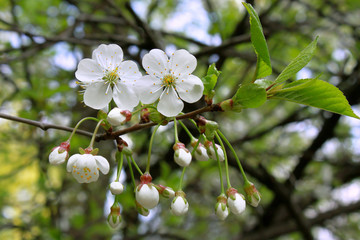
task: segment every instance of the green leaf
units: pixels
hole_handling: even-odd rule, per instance
[[[248,84],[240,86],[240,87],[232,99],[234,101],[234,105],[240,104],[244,107],[249,108],[255,108],[260,106],[265,103],[267,99],[267,95],[266,90],[262,87],[256,84]]]
[[[277,85],[287,80],[308,64],[314,54],[316,48],[317,40],[318,42],[318,37],[316,37],[315,40],[310,43],[305,49],[301,51],[297,57],[292,61],[290,63],[280,74],[275,80],[274,83]]]
[[[218,76],[219,76],[221,72],[216,69],[215,63],[214,63],[208,67],[207,75],[201,79],[203,81],[204,87],[204,95],[211,95],[214,88],[217,82]]]
[[[352,110],[347,100],[341,91],[336,87],[324,81],[317,79],[302,79],[293,82],[289,84],[284,85],[282,89],[274,93],[270,98],[273,99],[280,99],[289,101],[310,106],[315,107],[328,111],[360,119]]]
[[[256,12],[253,7],[249,4],[243,2],[244,7],[246,8],[250,16],[250,25],[251,41],[256,53],[258,58],[254,80],[268,76],[272,73],[271,63],[268,49],[265,37],[264,36],[261,23],[259,18]]]

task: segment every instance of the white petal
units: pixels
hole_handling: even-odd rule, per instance
[[[160,100],[157,106],[158,111],[165,116],[170,117],[178,115],[182,110],[184,106],[183,102],[182,102],[173,88],[174,87],[170,87],[165,89],[160,98]]]
[[[119,182],[115,181],[116,182],[112,182],[110,185],[110,190],[113,195],[117,195],[122,193],[124,189],[124,186]]]
[[[120,126],[126,119],[126,118],[121,112],[124,110],[120,110],[122,109],[115,107],[117,108],[114,108],[108,113],[107,120],[112,126]]]
[[[161,85],[162,83],[158,78],[152,77],[148,75],[142,77],[136,82],[135,89],[136,90],[141,102],[145,104],[150,104],[158,100],[162,92],[163,88]]]
[[[88,106],[95,109],[100,109],[106,107],[111,100],[113,96],[111,86],[110,88],[108,84],[105,84],[102,82],[98,83],[95,83],[88,86],[86,88],[84,95],[84,104]]]
[[[121,82],[118,82],[114,88],[113,97],[114,100],[117,106],[121,109],[127,110],[131,110],[136,106],[137,106],[139,102],[139,98],[133,87],[132,87]]]
[[[125,61],[120,64],[118,71],[119,76],[122,82],[129,84],[128,80],[129,82],[130,80],[132,84],[135,84],[136,82],[142,75],[140,72],[136,63],[132,61],[128,60],[129,61]]]
[[[201,98],[203,94],[204,86],[202,82],[199,77],[192,75],[190,75],[185,78],[181,78],[177,79],[176,85],[176,89],[181,99],[189,103],[193,103],[197,101]]]
[[[89,83],[95,82],[101,80],[104,75],[103,70],[96,62],[95,60],[91,59],[84,59],[79,62],[77,71],[75,73],[76,78],[81,81],[88,84]]]
[[[96,164],[99,169],[103,174],[107,174],[109,171],[110,167],[108,162],[104,157],[100,156],[94,156],[95,160],[96,160]]]
[[[169,73],[169,69],[168,64],[169,61],[167,56],[166,53],[159,49],[153,49],[143,57],[142,63],[143,67],[148,74],[152,76],[156,76],[156,77],[160,78],[164,75]]]
[[[59,153],[59,148],[61,147],[57,147],[53,149],[49,156],[49,160],[50,164],[57,165],[64,163],[66,160],[68,153],[69,152],[65,151],[61,153]]]
[[[171,206],[171,211],[174,215],[179,216],[183,215],[188,212],[189,205],[187,201],[185,203],[185,201],[182,197],[178,196],[172,201]]]
[[[93,51],[92,58],[97,61],[98,64],[103,68],[108,70],[111,71],[118,67],[123,59],[123,52],[121,48],[118,45],[114,44],[104,45],[106,44],[101,44],[100,46]]]
[[[170,65],[171,73],[175,75],[177,77],[181,77],[186,76],[190,74],[195,70],[197,63],[197,61],[195,57],[187,51],[183,49],[182,49],[175,51],[172,55],[170,59]]]
[[[191,162],[192,158],[191,153],[183,149],[178,149],[180,150],[176,150],[174,154],[174,159],[177,164],[182,167],[184,167],[188,166]]]
[[[82,155],[79,154],[75,154],[73,155],[68,159],[67,166],[67,171],[70,172],[72,171],[73,167],[76,163],[78,161],[78,157]]]
[[[227,217],[229,213],[229,209],[225,206],[225,208],[223,211],[222,204],[219,203],[216,209],[216,213],[217,217],[221,220],[223,220]]]
[[[229,196],[227,200],[229,208],[232,213],[236,215],[239,215],[244,212],[246,207],[246,203],[243,197],[238,193],[236,193],[235,196],[235,200],[232,200]]]
[[[155,207],[158,204],[159,200],[159,194],[156,188],[152,186],[148,186],[148,184],[144,184],[139,191],[138,188],[137,188],[135,192],[136,196],[136,201],[141,205],[147,209],[151,209]]]

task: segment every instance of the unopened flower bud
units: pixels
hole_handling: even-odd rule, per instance
[[[123,185],[120,182],[116,181],[114,183],[113,181],[110,185],[110,190],[113,195],[118,195],[122,193],[124,189]]]
[[[164,186],[159,184],[160,185],[155,185],[155,186],[157,189],[160,195],[161,195],[166,198],[173,198],[175,196],[175,192],[172,188]]]
[[[69,156],[70,145],[69,141],[68,141],[60,143],[60,146],[53,148],[49,156],[49,160],[50,164],[57,165],[64,163],[68,158]]]
[[[170,208],[171,211],[173,215],[180,216],[186,214],[188,210],[189,206],[188,202],[185,197],[185,193],[182,191],[178,191],[175,193],[175,197],[172,201]]]
[[[174,153],[174,159],[177,164],[182,167],[186,167],[187,166],[191,163],[192,157],[190,152],[187,148],[186,149],[184,144],[179,142],[174,144],[173,148],[175,152]]]
[[[215,206],[215,212],[217,216],[220,220],[225,220],[227,217],[229,213],[229,210],[227,206],[227,199],[225,195],[223,194],[222,194],[217,198],[217,202]]]
[[[205,134],[206,138],[210,141],[211,141],[214,139],[216,131],[217,131],[218,127],[218,123],[208,120],[205,118],[201,116],[196,120],[200,133]]]
[[[229,188],[226,193],[227,193],[227,203],[230,210],[233,214],[238,215],[245,211],[246,205],[245,199],[243,195],[238,193],[236,189],[232,188]]]
[[[210,158],[209,157],[206,150],[205,146],[201,143],[199,143],[195,151],[194,156],[196,160],[201,161],[206,161]],[[191,142],[192,147],[195,147],[198,141],[199,140],[195,140]]]
[[[117,202],[115,202],[110,209],[111,210],[110,214],[109,214],[107,219],[108,223],[111,227],[115,229],[119,227],[121,223],[120,206],[121,205]]]
[[[135,200],[136,209],[138,212],[140,214],[144,216],[148,216],[149,214],[149,210],[144,207]]]
[[[137,186],[135,193],[137,202],[142,206],[146,208],[147,209],[151,209],[155,207],[158,204],[159,200],[159,193],[152,182],[151,183],[152,178],[149,173],[144,173],[140,178],[141,183]]]
[[[244,186],[244,190],[246,194],[245,193],[247,203],[254,207],[257,207],[261,200],[261,195],[259,191],[256,188],[254,184],[248,181],[247,181]]]
[[[208,156],[212,159],[217,160],[216,155],[213,144],[211,141],[205,141],[205,147],[207,151]],[[224,161],[224,159],[225,159],[223,150],[220,145],[216,144],[215,145],[219,159],[220,161]]]
[[[113,126],[119,126],[124,123],[130,121],[131,117],[132,116],[130,111],[128,110],[122,110],[116,107],[117,108],[113,108],[109,113],[107,119],[109,123]]]

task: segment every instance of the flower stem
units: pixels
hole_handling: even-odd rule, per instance
[[[126,157],[128,164],[129,168],[132,181],[134,189],[135,189],[136,185],[133,171],[130,159],[129,160],[129,156],[126,156]]]
[[[132,162],[134,165],[134,166],[140,174],[141,175],[143,175],[142,171],[140,169],[133,158],[132,154],[131,156],[130,154],[130,158]]]
[[[89,145],[89,148],[93,148],[93,146],[96,136],[98,130],[101,125],[101,124],[103,120],[101,119],[96,126],[96,127],[95,129]]]
[[[175,144],[179,142],[178,136],[177,125],[177,121],[175,117],[173,119],[174,123],[174,127],[175,137]]]
[[[182,189],[182,185],[185,172],[186,168],[185,166],[183,169],[179,183],[179,187],[178,190],[181,191]]]
[[[118,159],[117,158],[118,162],[117,176],[115,181],[119,181],[120,176],[122,168],[124,155],[121,151],[120,155],[121,153],[120,158],[120,160]]]
[[[212,143],[213,143],[215,153],[217,160],[219,172],[219,175],[221,187],[221,193],[224,194],[225,194],[224,184],[223,183],[222,170],[220,160],[218,155],[217,148],[215,146],[215,142],[213,139]],[[229,183],[228,184],[229,186]]]
[[[150,165],[151,153],[152,146],[154,138],[156,132],[160,126],[160,124],[158,124],[155,128],[152,134],[149,145],[148,157],[147,162],[146,170],[145,172],[149,173],[150,169]]]
[[[93,120],[99,122],[97,121],[101,121],[99,119],[92,117],[88,117],[81,119],[76,125],[73,130],[69,138],[68,139],[69,142],[77,130],[78,128],[81,124],[82,123],[87,120]]]
[[[226,150],[222,141],[217,132],[215,132],[216,137],[219,142],[224,153],[225,165],[225,169],[227,182],[228,188],[231,188],[231,185],[229,175],[228,161],[227,157]],[[216,149],[216,145],[213,145],[214,149],[215,151]]]
[[[217,134],[216,135],[221,137],[225,142],[233,154],[239,167],[239,168],[244,180],[244,182],[247,182],[248,180],[245,173],[243,169],[240,161],[234,149],[230,143],[226,138],[221,132],[220,130],[217,130]]]
[[[186,132],[190,138],[192,140],[196,139],[195,138],[183,122],[179,120],[178,122],[179,122],[182,127]]]

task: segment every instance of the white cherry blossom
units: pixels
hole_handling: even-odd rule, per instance
[[[142,77],[136,82],[137,88],[141,102],[145,104],[149,104],[153,103],[159,99],[157,110],[162,114],[168,117],[175,116],[181,112],[184,106],[183,101],[190,103],[193,103],[197,101],[202,97],[204,88],[202,81],[197,76],[190,74],[196,69],[197,61],[195,57],[187,51],[183,49],[175,51],[169,59],[166,54],[166,53],[158,49],[153,49],[143,57],[142,64],[148,75]]]
[[[172,200],[170,208],[172,214],[177,215],[175,216],[180,216],[186,214],[188,211],[189,206],[188,201],[184,198],[186,197],[180,196],[174,196],[176,197]]]
[[[135,62],[131,61],[123,61],[123,51],[118,45],[114,44],[107,45],[102,44],[92,52],[92,59],[86,58],[80,61],[75,76],[79,80],[81,85],[85,87],[84,100],[85,105],[95,109],[101,109],[107,106],[109,102],[113,99],[118,107],[122,109],[126,109],[130,110],[139,104],[139,99],[134,89],[134,84],[142,75],[139,71]]]
[[[73,177],[80,183],[88,183],[93,182],[98,180],[100,170],[104,174],[108,174],[110,167],[108,161],[104,157],[100,156],[95,156],[91,154],[75,154],[70,157],[67,164],[67,171],[72,173]]]

